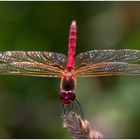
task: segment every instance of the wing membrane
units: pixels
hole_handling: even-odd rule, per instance
[[[37,64],[30,62],[14,62],[10,63],[0,64],[0,74],[3,75],[22,75],[35,76],[50,77],[61,77],[61,73],[60,69],[52,66],[48,66],[41,64]]]
[[[63,69],[64,69],[66,64],[67,58],[65,55],[59,53],[47,52],[34,51],[34,52],[15,51],[8,51],[4,52],[0,52],[0,62],[1,60],[0,69],[0,75],[23,75],[34,76],[53,77],[61,77]]]
[[[80,68],[76,70],[77,75],[80,77],[85,77],[100,76],[105,76],[120,75],[140,75],[140,65],[136,64],[130,64],[123,62],[103,62],[95,64],[85,66]]]
[[[63,70],[66,64],[67,58],[64,54],[59,53],[49,52],[33,51],[26,52],[24,51],[6,51],[4,52],[0,52],[0,61],[5,62],[27,62],[42,63],[48,65],[56,66],[62,68]]]
[[[122,49],[118,50],[93,50],[82,53],[81,52],[78,56],[77,54],[75,61],[76,61],[76,68],[81,67],[84,65],[85,66],[90,64],[94,64],[102,62],[114,62],[112,61],[117,62],[135,62],[140,60],[140,50],[125,49]]]

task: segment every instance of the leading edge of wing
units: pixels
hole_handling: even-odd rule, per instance
[[[0,61],[3,62],[7,63],[16,62],[25,62],[40,63],[48,65],[52,66],[51,65],[59,67],[60,69],[64,69],[66,65],[67,60],[67,56],[65,56],[65,55],[61,53],[40,51],[26,51],[28,52],[24,51],[0,51]]]
[[[76,68],[82,67],[83,65],[94,64],[102,62],[114,62],[112,61],[117,62],[133,62],[140,61],[140,50],[126,49],[113,50],[110,49],[106,50],[93,50],[81,53],[76,56],[75,60],[76,64]]]

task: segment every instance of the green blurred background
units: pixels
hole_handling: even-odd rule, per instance
[[[104,49],[108,48],[113,49],[127,48],[136,49],[140,49],[140,2],[0,2],[0,51],[13,50],[17,50],[34,51],[34,50],[58,52],[67,54],[67,47],[69,27],[71,22],[73,19],[77,20],[78,30],[77,53],[94,49]],[[59,91],[60,79],[50,78],[29,77],[19,76],[0,76],[0,138],[71,138],[62,126],[61,113],[61,103],[58,97]],[[121,76],[121,77],[86,78],[77,79],[77,97],[83,108],[85,117],[92,123],[93,128],[100,131],[104,136],[104,138],[140,138],[140,77],[125,77]]]

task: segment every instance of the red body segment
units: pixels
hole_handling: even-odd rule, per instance
[[[75,55],[76,41],[77,30],[76,21],[72,21],[70,28],[69,36],[68,49],[68,58],[66,68],[66,70],[70,71],[70,70],[74,69],[74,59]]]

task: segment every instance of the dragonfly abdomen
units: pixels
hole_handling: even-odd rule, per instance
[[[75,54],[76,42],[77,34],[76,36],[77,30],[76,21],[72,21],[70,28],[69,36],[68,49],[68,58],[66,68],[67,70],[71,70],[74,69],[74,60]]]

